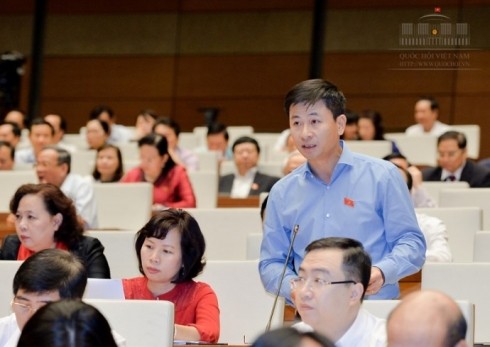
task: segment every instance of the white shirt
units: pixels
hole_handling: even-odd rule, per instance
[[[85,226],[92,229],[97,228],[98,223],[97,220],[97,214],[96,205],[92,182],[88,179],[76,174],[68,174],[60,188],[64,194],[73,200],[77,212],[83,219],[86,225]]]
[[[460,167],[453,173],[443,168],[441,174],[441,181],[445,181],[449,176],[454,176],[455,178],[454,182],[455,181],[460,181],[462,172],[466,164],[465,160]]]
[[[248,198],[250,190],[254,181],[255,176],[258,169],[254,167],[247,172],[243,177],[237,171],[235,174],[233,183],[230,195],[231,198]]]
[[[133,137],[133,132],[125,126],[120,124],[113,124],[111,127],[110,134],[109,138],[107,142],[111,144],[115,144],[129,142]]]
[[[447,131],[452,130],[450,126],[439,121],[435,121],[434,125],[433,126],[429,132],[424,132],[422,125],[418,124],[413,125],[408,127],[405,132],[406,135],[430,135],[439,136],[446,132]]]
[[[429,194],[422,184],[421,186],[417,187],[418,188],[413,187],[411,191],[411,196],[413,204],[415,208],[430,208],[437,207],[436,203]]]
[[[420,228],[425,238],[427,247],[426,252],[426,262],[452,262],[452,254],[449,246],[446,225],[438,218],[416,212],[416,217]]]
[[[22,148],[15,151],[15,153],[14,157],[15,163],[24,164],[35,164],[36,162],[36,157],[35,155],[32,147],[27,147],[29,148]]]
[[[356,346],[369,347],[383,347],[387,346],[386,327],[386,321],[375,316],[361,307],[354,322],[339,340],[335,342],[335,347],[352,347]],[[303,332],[314,330],[310,326],[303,322],[295,324],[292,327]]]
[[[0,319],[0,347],[16,347],[21,334],[21,332],[16,321],[16,318],[14,312],[8,316],[4,317]],[[126,347],[126,339],[117,333],[116,331],[112,330],[112,334],[115,340],[116,344],[120,347]]]

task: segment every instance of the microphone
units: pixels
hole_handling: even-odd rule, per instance
[[[268,322],[266,328],[266,333],[270,330],[278,299],[280,292],[281,287],[284,279],[286,270],[288,266],[289,260],[290,257],[292,252],[295,239],[297,234],[299,230],[299,225],[295,224],[292,237],[287,254],[286,258],[281,275],[279,281],[272,308]]]

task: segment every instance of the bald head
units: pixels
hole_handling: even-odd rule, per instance
[[[415,292],[409,295],[393,310],[388,319],[387,325],[388,343],[388,347],[416,347],[421,346],[444,347],[467,347],[465,339],[467,327],[466,321],[459,307],[455,301],[447,295],[440,292],[427,290]]]

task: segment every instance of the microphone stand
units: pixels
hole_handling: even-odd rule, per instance
[[[279,281],[278,287],[275,296],[272,309],[270,315],[266,328],[266,333],[270,330],[278,299],[280,292],[281,287],[284,279],[286,270],[287,270],[289,259],[291,255],[295,239],[297,234],[299,230],[299,226],[300,225],[296,224],[293,229],[293,233],[287,255],[281,275]]]

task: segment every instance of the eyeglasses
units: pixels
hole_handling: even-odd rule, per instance
[[[12,309],[17,312],[21,314],[26,314],[30,313],[33,314],[39,309],[45,305],[45,303],[41,304],[40,306],[36,308],[29,304],[25,304],[21,303],[15,301],[16,298],[14,297],[11,302]]]
[[[326,286],[330,285],[343,284],[357,284],[357,282],[352,280],[338,281],[334,281],[330,282],[320,278],[314,278],[310,283],[312,289],[317,290],[321,289]],[[290,283],[291,287],[291,289],[303,289],[308,281],[308,279],[303,277],[297,277],[292,279],[291,279]]]

